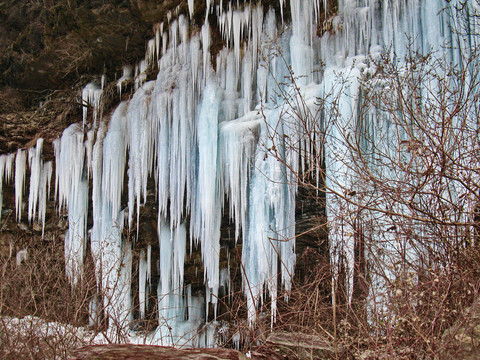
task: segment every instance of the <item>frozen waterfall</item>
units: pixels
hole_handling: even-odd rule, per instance
[[[110,118],[101,113],[102,87],[92,81],[82,92],[83,124],[72,124],[55,143],[55,195],[60,212],[68,212],[68,229],[65,239],[66,272],[74,286],[80,281],[88,244],[94,261],[99,293],[104,294],[103,306],[111,327],[127,328],[136,316],[144,318],[149,306],[153,284],[157,284],[158,329],[151,339],[158,344],[214,345],[212,326],[203,324],[216,315],[220,288],[230,270],[220,268],[222,215],[228,214],[235,227],[235,240],[242,244],[243,293],[247,301],[248,323],[255,324],[261,304],[269,303],[272,323],[277,315],[277,298],[290,290],[295,266],[295,220],[297,175],[312,168],[318,189],[325,185],[330,254],[334,280],[345,270],[347,298],[352,300],[355,262],[355,221],[346,219],[368,205],[363,199],[350,201],[346,193],[360,193],[358,174],[353,170],[358,162],[348,145],[358,130],[362,104],[362,83],[376,75],[376,61],[383,56],[392,56],[392,61],[405,58],[409,48],[423,55],[433,49],[455,64],[470,50],[456,38],[455,1],[425,0],[340,0],[337,14],[330,12],[325,0],[300,0],[280,1],[281,15],[248,1],[238,8],[230,4],[225,7],[207,0],[208,15],[200,30],[190,25],[195,2],[188,0],[188,13],[156,27],[155,38],[148,42],[146,59],[135,67],[125,66],[117,84],[119,93],[125,93],[125,81],[135,78],[135,91],[130,100],[120,103]],[[45,222],[45,203],[49,199],[52,163],[42,161],[43,140],[39,139],[35,148],[0,157],[0,191],[3,181],[11,182],[14,156],[16,217],[21,220],[26,174],[29,170],[28,221]],[[389,117],[372,110],[363,125],[379,152],[395,151],[401,144]],[[135,241],[141,234],[140,217],[149,197],[156,199],[159,258],[154,258],[150,245],[137,249]],[[192,294],[192,285],[184,282],[184,264],[189,249],[200,248],[202,253],[204,292]],[[372,238],[392,240],[396,237],[384,231],[393,225],[387,220],[380,220],[372,230]],[[133,294],[133,251],[140,252],[138,294]],[[146,66],[158,69],[157,79],[147,81]],[[394,264],[399,250],[393,245],[387,249]],[[221,41],[226,45],[222,50],[212,53],[212,45]],[[93,228],[87,229],[89,205],[92,210]],[[220,31],[212,32],[209,22],[214,17]],[[319,170],[325,162],[325,181],[321,185]],[[370,165],[374,171],[382,166],[373,157]],[[380,280],[371,278],[378,290],[386,285]],[[387,170],[384,174],[389,181],[399,175]],[[284,18],[284,6],[290,6],[291,19]],[[139,315],[132,309],[136,296],[139,300]],[[478,18],[471,18],[470,28],[478,29]],[[376,215],[364,210],[362,216],[372,220]],[[134,241],[126,240],[124,233],[131,230]],[[415,262],[418,257],[412,249],[408,259]],[[89,117],[87,105],[93,107],[93,117]],[[409,211],[401,208],[388,210],[400,212]],[[370,297],[380,300],[375,292]],[[479,12],[472,4],[471,12]]]

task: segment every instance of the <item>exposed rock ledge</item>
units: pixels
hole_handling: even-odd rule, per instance
[[[170,360],[245,360],[249,358],[260,360],[267,359],[271,360],[298,359],[328,359],[344,353],[343,347],[339,346],[336,351],[333,345],[317,336],[300,333],[280,332],[275,332],[268,337],[265,346],[261,348],[258,352],[253,351],[247,356],[235,350],[219,348],[189,349],[177,349],[170,347],[166,347],[150,345],[117,344],[85,346],[74,351],[70,359],[73,360],[96,359],[101,360],[113,360],[142,359],[151,360],[155,359]]]
[[[274,332],[266,339],[267,346],[278,351],[279,353],[284,354],[289,358],[308,359],[328,359],[335,358],[344,353],[344,348],[339,344],[335,350],[335,348],[332,343],[327,341],[316,335],[294,332]]]
[[[151,360],[155,359],[172,360],[186,360],[190,359],[194,360],[245,360],[248,358],[238,351],[218,348],[210,349],[175,349],[170,347],[166,347],[150,345],[142,345],[122,344],[120,345],[113,344],[109,345],[100,345],[86,346],[76,350],[70,358],[72,360],[94,359],[101,360],[115,360],[140,359]]]

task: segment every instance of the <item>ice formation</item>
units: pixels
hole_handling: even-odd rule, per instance
[[[124,65],[126,66],[123,66],[123,75],[117,81],[117,89],[120,96],[122,95],[122,91],[123,89],[124,83],[131,79],[132,79],[133,70],[132,66],[128,65]]]
[[[87,118],[88,112],[88,106],[91,106],[93,109],[93,118],[96,123],[99,113],[100,109],[100,102],[103,91],[103,83],[104,79],[102,75],[102,83],[100,87],[96,82],[91,82],[86,85],[82,91],[82,95],[83,117],[83,126]]]
[[[25,150],[19,149],[17,152],[15,160],[15,198],[16,218],[20,223],[21,219],[21,215],[23,206],[22,200],[23,196],[24,183],[26,175],[26,159],[27,159]]]
[[[15,153],[5,155],[0,155],[0,221],[2,216],[3,194],[3,182],[9,183],[12,181],[13,169],[13,161],[15,158]]]
[[[72,124],[54,144],[56,169],[55,192],[60,211],[68,211],[69,228],[65,240],[66,270],[74,286],[80,279],[86,251],[88,204],[92,202],[93,226],[89,233],[99,292],[104,296],[103,305],[111,327],[125,328],[134,318],[133,299],[138,296],[140,319],[148,312],[149,293],[156,282],[159,326],[153,337],[160,344],[213,345],[212,326],[200,327],[210,318],[215,317],[219,288],[229,289],[228,269],[220,269],[220,228],[223,214],[228,212],[235,225],[235,239],[242,242],[243,288],[247,301],[249,322],[253,324],[258,318],[257,308],[269,298],[272,323],[275,319],[280,286],[290,290],[295,263],[295,217],[296,175],[314,165],[318,179],[324,152],[325,156],[330,253],[335,281],[342,265],[346,272],[347,298],[352,298],[355,251],[354,230],[341,214],[354,206],[335,195],[357,186],[347,139],[355,134],[361,99],[360,78],[375,74],[375,61],[390,48],[398,60],[406,56],[409,43],[420,54],[432,49],[440,50],[453,36],[456,23],[453,3],[435,0],[339,1],[338,13],[328,19],[332,28],[319,37],[321,11],[327,11],[327,0],[290,0],[291,19],[284,19],[285,0],[280,0],[281,15],[260,5],[224,6],[206,0],[207,17],[198,32],[189,31],[190,21],[183,15],[169,14],[169,27],[162,25],[155,27],[155,38],[148,42],[146,58],[134,67],[125,66],[117,85],[120,95],[127,80],[135,79],[135,91],[131,99],[117,106],[109,122],[99,117],[102,87],[89,83],[82,92],[84,126]],[[158,219],[157,225],[160,254],[158,260],[153,256],[151,246],[139,249],[138,294],[132,294],[132,269],[135,244],[121,236],[125,226],[140,233],[139,218],[149,196],[149,178],[154,180]],[[30,180],[28,219],[44,221],[52,165],[42,161],[42,143],[40,139],[36,147],[29,150]],[[205,295],[193,294],[190,284],[184,283],[184,266],[188,245],[201,248],[204,271]],[[27,152],[19,149],[15,161],[16,219],[21,219]],[[372,113],[370,127],[379,137],[378,147],[386,151],[395,143],[382,141],[390,135],[379,117]],[[226,45],[211,62],[213,38],[208,15],[216,17],[222,39]],[[0,183],[11,180],[13,156],[0,158]],[[84,131],[88,117],[87,104],[93,107],[94,124],[85,140]],[[146,82],[146,71],[154,62],[159,71],[156,80]],[[452,62],[459,61],[458,51],[469,51],[460,46],[447,54]],[[325,134],[324,138],[304,138],[311,131]],[[194,15],[194,0],[188,0],[189,18]],[[320,109],[317,98],[327,99]],[[213,304],[214,314],[208,314],[209,304]],[[88,199],[90,177],[92,198]],[[152,273],[158,267],[158,280]],[[479,25],[472,19],[472,28]]]
[[[53,169],[51,161],[44,163],[42,156],[43,144],[43,139],[39,138],[37,141],[36,146],[29,149],[28,160],[30,167],[30,186],[28,204],[28,219],[30,223],[34,221],[37,212],[38,210],[38,222],[42,224],[42,233],[43,233],[45,222],[46,206],[50,193],[50,186]]]
[[[82,268],[85,255],[87,239],[88,191],[88,185],[87,172],[85,168],[85,151],[84,136],[82,127],[77,124],[73,124],[64,131],[61,138],[54,141],[53,146],[54,146],[56,169],[56,183],[55,192],[58,196],[59,210],[67,210],[69,227],[65,236],[65,259],[67,276],[71,279],[73,286],[79,281],[82,275]]]

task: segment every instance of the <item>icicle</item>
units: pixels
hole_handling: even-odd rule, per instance
[[[233,38],[234,48],[236,63],[236,69],[239,69],[240,65],[240,56],[241,36],[243,28],[243,12],[239,11],[235,11],[233,14]]]
[[[28,160],[30,167],[30,188],[29,192],[28,213],[28,220],[31,225],[35,217],[37,207],[37,203],[39,199],[40,195],[39,196],[43,160],[42,162],[43,139],[39,138],[37,141],[36,147],[29,148]]]
[[[178,44],[178,20],[176,20],[170,25],[169,32],[169,36],[170,42],[169,47],[173,52],[173,57],[176,58],[176,52]]]
[[[212,0],[206,0],[206,19],[207,19],[210,12],[210,8],[212,3]]]
[[[58,164],[60,164],[60,158],[61,140],[58,138],[52,142],[52,145],[54,152],[56,168],[55,181],[55,190],[54,197],[56,201],[59,191],[60,183],[59,185],[60,179],[60,175],[59,171],[57,171]]]
[[[292,67],[298,85],[307,85],[311,80],[313,68],[313,51],[311,47],[312,39],[312,30],[313,24],[312,15],[312,6],[311,1],[317,1],[315,0],[306,0],[302,1],[298,0],[291,0],[292,24],[293,35],[290,41],[290,48]]]
[[[86,85],[82,91],[83,120],[83,127],[85,127],[85,123],[87,119],[88,105],[91,105],[93,108],[93,113],[94,123],[95,125],[98,117],[98,112],[100,109],[100,102],[103,91],[101,87],[95,82],[91,82]]]
[[[244,102],[243,110],[243,114],[247,114],[252,109],[253,99],[252,92],[253,82],[254,66],[252,60],[252,53],[253,49],[249,48],[246,53],[243,60],[241,75],[242,73],[242,86],[243,104]]]
[[[146,52],[145,59],[147,63],[147,66],[151,66],[154,62],[157,54],[157,51],[156,46],[157,42],[156,38],[153,38],[149,40],[147,44],[147,48]]]
[[[221,123],[220,140],[219,148],[224,150],[221,154],[221,169],[224,179],[224,189],[229,198],[231,219],[235,221],[235,237],[239,239],[240,231],[240,227],[245,229],[248,213],[248,187],[251,169],[251,161],[255,153],[262,118],[255,111],[240,119]]]
[[[136,90],[141,87],[144,82],[146,81],[147,77],[146,70],[147,72],[148,65],[147,60],[143,59],[136,65],[135,70],[135,90]]]
[[[16,215],[16,219],[19,223],[21,220],[21,216],[23,204],[22,202],[24,182],[26,174],[26,162],[27,158],[25,150],[18,149],[15,161],[15,195]]]
[[[208,75],[208,71],[210,64],[210,50],[209,52],[211,38],[210,40],[210,28],[207,20],[202,27],[201,31],[201,35],[203,54],[203,63],[204,67],[203,72],[203,79],[207,79]]]
[[[83,179],[78,179],[78,181],[75,185],[75,191],[71,191],[70,195],[68,211],[69,215],[69,228],[65,236],[65,253],[66,273],[68,278],[71,282],[72,286],[76,286],[82,277],[86,246],[86,234],[88,203],[88,183]]]
[[[45,220],[47,205],[47,201],[49,200],[50,192],[50,187],[51,179],[53,171],[53,165],[51,161],[47,161],[49,162],[44,163],[42,167],[40,185],[38,204],[38,213],[39,213],[38,217],[38,221],[42,223],[42,236],[43,238],[45,227]]]
[[[194,0],[188,0],[188,7],[190,19],[192,19],[192,18],[194,14]]]
[[[92,169],[92,162],[93,144],[95,133],[95,129],[92,128],[91,130],[87,132],[87,139],[85,142],[85,147],[87,158],[87,177],[89,180]]]
[[[234,53],[229,52],[226,60],[225,81],[225,89],[224,112],[225,120],[230,120],[236,118],[238,113],[237,105],[238,101],[238,94],[237,89],[238,79],[237,75],[238,75],[237,65]]]
[[[162,31],[162,56],[166,54],[168,46],[168,35],[166,31]]]
[[[6,155],[0,155],[0,221],[1,219],[2,214],[3,198],[3,182],[4,178],[5,168],[7,157]]]
[[[189,23],[187,19],[182,15],[180,15],[178,19],[178,29],[180,37],[180,43],[184,45],[184,48],[187,48],[188,34],[189,27]]]
[[[190,152],[193,145],[191,135],[194,131],[193,124],[190,123],[192,114],[188,114],[187,97],[189,90],[189,84],[185,72],[178,73],[178,81],[177,85],[179,91],[174,93],[172,104],[172,119],[171,130],[170,155],[173,159],[177,159],[177,163],[170,166],[170,176],[169,180],[170,186],[170,214],[172,226],[177,226],[182,220],[184,205],[185,188],[189,189],[187,182],[189,176],[188,172],[191,164],[190,157]]]
[[[146,265],[146,281],[147,285],[146,290],[147,295],[145,299],[145,307],[148,308],[149,304],[149,297],[148,295],[150,291],[150,287],[152,282],[151,278],[152,268],[151,270],[152,258],[152,248],[150,244],[149,244],[147,248]]]
[[[167,208],[170,190],[169,178],[170,166],[170,119],[163,113],[159,120],[159,124],[157,144],[157,184],[158,212],[158,216],[167,216]],[[162,97],[158,102],[159,108],[163,110],[167,102],[166,98]]]
[[[147,195],[147,180],[152,171],[153,160],[155,145],[155,132],[153,127],[153,123],[149,118],[150,114],[148,106],[155,82],[149,82],[136,92],[129,105],[127,113],[129,138],[128,142],[130,148],[128,177],[129,175],[129,225],[131,228],[133,218],[135,201],[136,203],[137,224],[140,212],[141,198],[145,203]]]
[[[244,291],[247,298],[248,319],[251,324],[257,319],[256,306],[262,301],[263,287],[267,287],[271,300],[272,322],[275,318],[276,310],[278,264],[281,263],[282,278],[287,289],[289,289],[295,261],[295,238],[291,236],[294,231],[295,219],[288,216],[295,207],[295,203],[290,202],[288,195],[289,190],[286,180],[286,172],[285,163],[271,156],[265,157],[265,152],[261,149],[257,149],[255,160],[255,165],[252,177],[249,204],[249,216],[247,229],[244,233],[242,255],[245,271]],[[280,117],[279,110],[273,110],[267,113],[266,122],[262,126],[260,143],[268,149],[275,143],[280,157],[284,156],[283,138],[283,126],[279,121]],[[266,128],[276,128],[276,133],[272,139]]]
[[[191,70],[192,88],[195,89],[198,82],[199,70],[199,61],[201,57],[200,44],[200,42],[198,36],[195,36],[195,37],[191,39],[190,45],[191,63]]]
[[[60,211],[64,206],[68,206],[71,193],[75,193],[79,181],[81,180],[84,168],[84,159],[85,149],[83,141],[83,132],[78,124],[73,124],[63,131],[61,140],[55,143],[56,165],[56,183],[58,183],[59,207]]]
[[[218,160],[217,156],[218,146],[218,113],[219,109],[218,96],[218,89],[211,78],[207,83],[204,93],[197,122],[199,161],[198,189],[197,210],[200,214],[200,221],[196,223],[195,232],[196,237],[201,239],[202,256],[205,269],[205,277],[208,288],[210,288],[215,299],[218,295],[219,279],[219,265],[220,247],[219,243],[220,233],[221,210],[219,206],[220,200],[218,185]]]
[[[283,17],[284,11],[284,1],[286,0],[279,0],[280,4],[280,8],[282,23],[284,22],[284,15]]]
[[[156,52],[155,53],[155,57],[157,60],[158,63],[160,52],[160,39],[161,31],[158,25],[158,24],[154,26],[155,38],[155,48]]]
[[[0,221],[2,216],[3,194],[3,183],[11,183],[13,175],[13,161],[15,158],[15,152],[7,155],[0,155]]]
[[[160,287],[158,308],[160,325],[163,326],[173,323],[171,327],[176,327],[175,332],[180,331],[179,327],[183,320],[185,309],[181,298],[183,291],[184,262],[186,251],[186,231],[184,223],[180,225],[172,232],[169,226],[164,219],[159,218],[158,223],[160,254],[160,278],[159,287]]]
[[[103,163],[102,188],[102,203],[107,203],[111,210],[111,214],[116,218],[121,209],[121,199],[124,183],[124,176],[126,160],[126,149],[127,149],[125,136],[126,130],[126,118],[127,102],[122,102],[114,112],[110,121],[108,132],[103,141]]]
[[[132,251],[131,246],[128,242],[122,240],[122,234],[124,214],[122,210],[114,215],[107,201],[104,201],[102,208],[101,265],[102,273],[102,284],[105,316],[108,321],[108,328],[107,333],[116,338],[126,336],[126,332],[132,319],[131,292]]]
[[[263,32],[263,21],[264,15],[262,6],[259,5],[253,9],[252,14],[252,24],[251,45],[252,49],[253,61],[252,65],[255,70],[258,60],[259,47]]]
[[[102,197],[102,181],[103,159],[103,143],[105,135],[105,124],[102,122],[97,133],[97,138],[92,153],[92,203],[93,223],[93,227],[91,231],[91,251],[93,260],[95,264],[95,272],[98,287],[101,283],[102,251],[101,240],[102,232],[102,208],[103,204]]]
[[[109,320],[109,331],[124,331],[132,318],[131,299],[132,246],[127,242],[122,240],[122,232],[124,225],[125,214],[121,207],[121,198],[123,189],[127,147],[126,134],[127,126],[126,121],[127,103],[122,101],[113,114],[106,135],[103,139],[103,129],[100,129],[94,149],[94,188],[92,193],[94,197],[94,226],[92,246],[92,252],[101,272],[97,276],[101,275],[101,287],[104,292],[104,306],[106,315]],[[102,174],[100,179],[100,169],[102,165]],[[99,193],[101,185],[101,197]],[[101,155],[103,149],[103,160]],[[98,212],[101,206],[101,213]]]
[[[159,217],[158,224],[158,233],[160,252],[160,267],[159,271],[160,275],[159,286],[160,291],[158,293],[159,302],[158,306],[160,326],[165,321],[170,318],[168,311],[169,309],[169,295],[172,289],[171,284],[172,249],[171,231],[169,226],[163,219]]]
[[[132,66],[128,65],[124,65],[126,66],[123,66],[123,74],[121,78],[117,80],[117,88],[119,96],[121,96],[122,95],[123,83],[127,82],[127,81],[132,79],[133,70]]]
[[[13,161],[15,158],[15,152],[7,155],[0,155],[0,221],[2,216],[3,198],[3,183],[12,183],[13,171]],[[17,197],[17,192],[16,195]]]
[[[67,206],[69,227],[65,236],[65,263],[67,276],[74,287],[82,277],[87,231],[88,199],[88,180],[85,175],[87,171],[84,167],[85,155],[85,145],[83,141],[83,129],[77,124],[73,124],[64,130],[60,142],[55,142],[56,166],[56,185],[58,182],[59,208],[59,212]]]
[[[145,250],[141,248],[140,255],[138,267],[139,281],[139,297],[140,317],[141,319],[145,318],[146,304],[147,290],[146,292],[147,282],[147,260]]]

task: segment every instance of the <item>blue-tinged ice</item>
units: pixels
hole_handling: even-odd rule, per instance
[[[3,203],[3,186],[4,182],[8,183],[12,181],[13,169],[13,161],[15,158],[15,152],[7,155],[0,155],[0,221],[1,219],[1,215]]]
[[[58,194],[59,207],[59,211],[66,209],[68,212],[68,221],[69,227],[65,236],[65,263],[67,276],[74,287],[82,277],[84,259],[86,254],[87,232],[88,198],[88,187],[87,170],[84,166],[85,162],[85,149],[83,129],[79,124],[73,124],[63,131],[61,139],[57,139],[54,144],[56,159],[56,182]]]
[[[209,79],[203,93],[203,97],[197,121],[198,153],[198,173],[196,214],[193,229],[194,237],[200,241],[205,271],[206,286],[211,289],[214,296],[218,296],[219,278],[220,234],[221,210],[220,201],[218,163],[218,146],[219,100],[220,92],[213,79]],[[217,300],[212,298],[213,303]]]
[[[295,259],[294,219],[288,216],[293,213],[288,209],[295,206],[289,195],[290,188],[287,182],[287,171],[285,155],[283,125],[280,121],[280,110],[276,109],[268,112],[262,124],[259,143],[255,157],[255,164],[250,185],[249,214],[248,223],[243,241],[242,258],[245,270],[244,292],[247,299],[248,320],[251,324],[258,321],[257,306],[264,301],[264,291],[268,292],[271,302],[272,323],[275,321],[279,271],[280,267],[287,289],[292,278]],[[267,153],[275,146],[276,156]]]
[[[21,220],[21,216],[23,205],[22,199],[23,197],[23,193],[24,183],[26,175],[26,165],[27,155],[25,150],[18,149],[15,160],[15,195],[16,215],[16,219],[19,223]]]
[[[356,136],[362,98],[362,81],[375,77],[382,55],[401,65],[409,49],[423,55],[431,49],[438,50],[446,61],[458,63],[472,52],[477,40],[470,36],[463,42],[453,36],[461,29],[452,7],[460,1],[410,0],[367,1],[363,0],[340,0],[337,14],[326,20],[332,26],[319,37],[320,21],[328,14],[325,0],[290,0],[291,23],[281,28],[274,10],[264,11],[261,5],[215,4],[206,0],[206,21],[197,32],[192,31],[187,17],[174,11],[167,14],[168,28],[162,23],[154,28],[155,37],[148,42],[145,57],[135,68],[126,66],[117,84],[120,95],[128,80],[135,79],[135,91],[131,99],[117,106],[108,125],[93,126],[85,138],[82,125],[71,125],[54,144],[56,171],[55,192],[61,210],[68,209],[69,225],[65,246],[67,273],[74,284],[80,279],[85,252],[88,182],[92,181],[93,227],[90,234],[99,294],[104,293],[103,303],[112,332],[116,325],[128,326],[133,317],[131,296],[139,296],[140,317],[147,317],[149,287],[153,284],[151,266],[158,261],[160,279],[157,291],[160,324],[154,338],[161,344],[207,345],[213,343],[212,323],[201,330],[210,303],[216,304],[220,287],[228,287],[228,271],[219,269],[221,214],[228,212],[235,225],[235,238],[243,243],[242,260],[245,269],[243,286],[250,324],[257,320],[257,306],[269,297],[274,322],[280,280],[288,293],[295,266],[295,200],[298,180],[305,180],[309,170],[314,170],[315,185],[321,189],[322,162],[326,167],[326,207],[333,278],[337,281],[344,270],[348,302],[353,297],[355,234],[352,216],[362,203],[353,204],[345,199],[346,194],[363,191],[358,174],[352,171],[355,159],[348,141]],[[122,235],[124,221],[140,230],[140,214],[147,200],[157,200],[160,259],[153,259],[150,247],[140,250],[138,294],[131,294],[132,246]],[[37,216],[42,222],[51,166],[43,162],[39,145],[29,150],[30,186],[28,215],[31,222]],[[396,135],[391,119],[376,110],[365,115],[365,131],[373,141],[371,145],[391,156],[398,153],[403,134]],[[190,251],[197,245],[201,248],[204,268],[205,294],[194,294],[183,278],[187,236],[191,242]],[[20,222],[27,153],[20,149],[16,156],[15,182],[16,216]],[[95,122],[99,116],[102,87],[90,82],[82,92],[84,123],[91,105]],[[226,47],[212,56],[213,33],[208,21],[215,17]],[[388,222],[381,222],[373,212],[363,211],[362,220],[375,221],[376,229],[365,235],[377,240]],[[380,160],[373,155],[368,166],[386,179],[399,179],[400,173],[380,167]],[[467,2],[469,13],[467,20],[471,29],[479,29],[478,5]],[[12,175],[8,160],[0,155],[0,181]],[[435,82],[429,82],[421,93],[423,101],[431,101]],[[459,199],[459,185],[452,181],[444,192],[453,198]],[[158,68],[157,80],[146,82],[148,67]],[[372,278],[372,283],[380,293],[387,283]],[[194,1],[188,0],[189,18],[193,17]],[[414,251],[408,247],[407,259],[416,261]],[[282,25],[286,1],[280,0]],[[317,97],[327,100],[319,108]],[[381,239],[392,240],[393,236],[383,234]],[[393,246],[387,249],[393,253],[399,250]],[[395,274],[387,272],[387,278],[393,279]],[[148,193],[153,182],[154,194]]]
[[[137,224],[140,214],[140,207],[146,201],[147,193],[147,184],[148,176],[152,173],[153,157],[155,145],[155,124],[151,119],[150,108],[149,104],[151,95],[155,82],[152,81],[145,84],[137,90],[129,104],[126,115],[129,150],[129,167],[128,171],[129,199],[129,226],[132,226],[133,214],[137,213]]]

